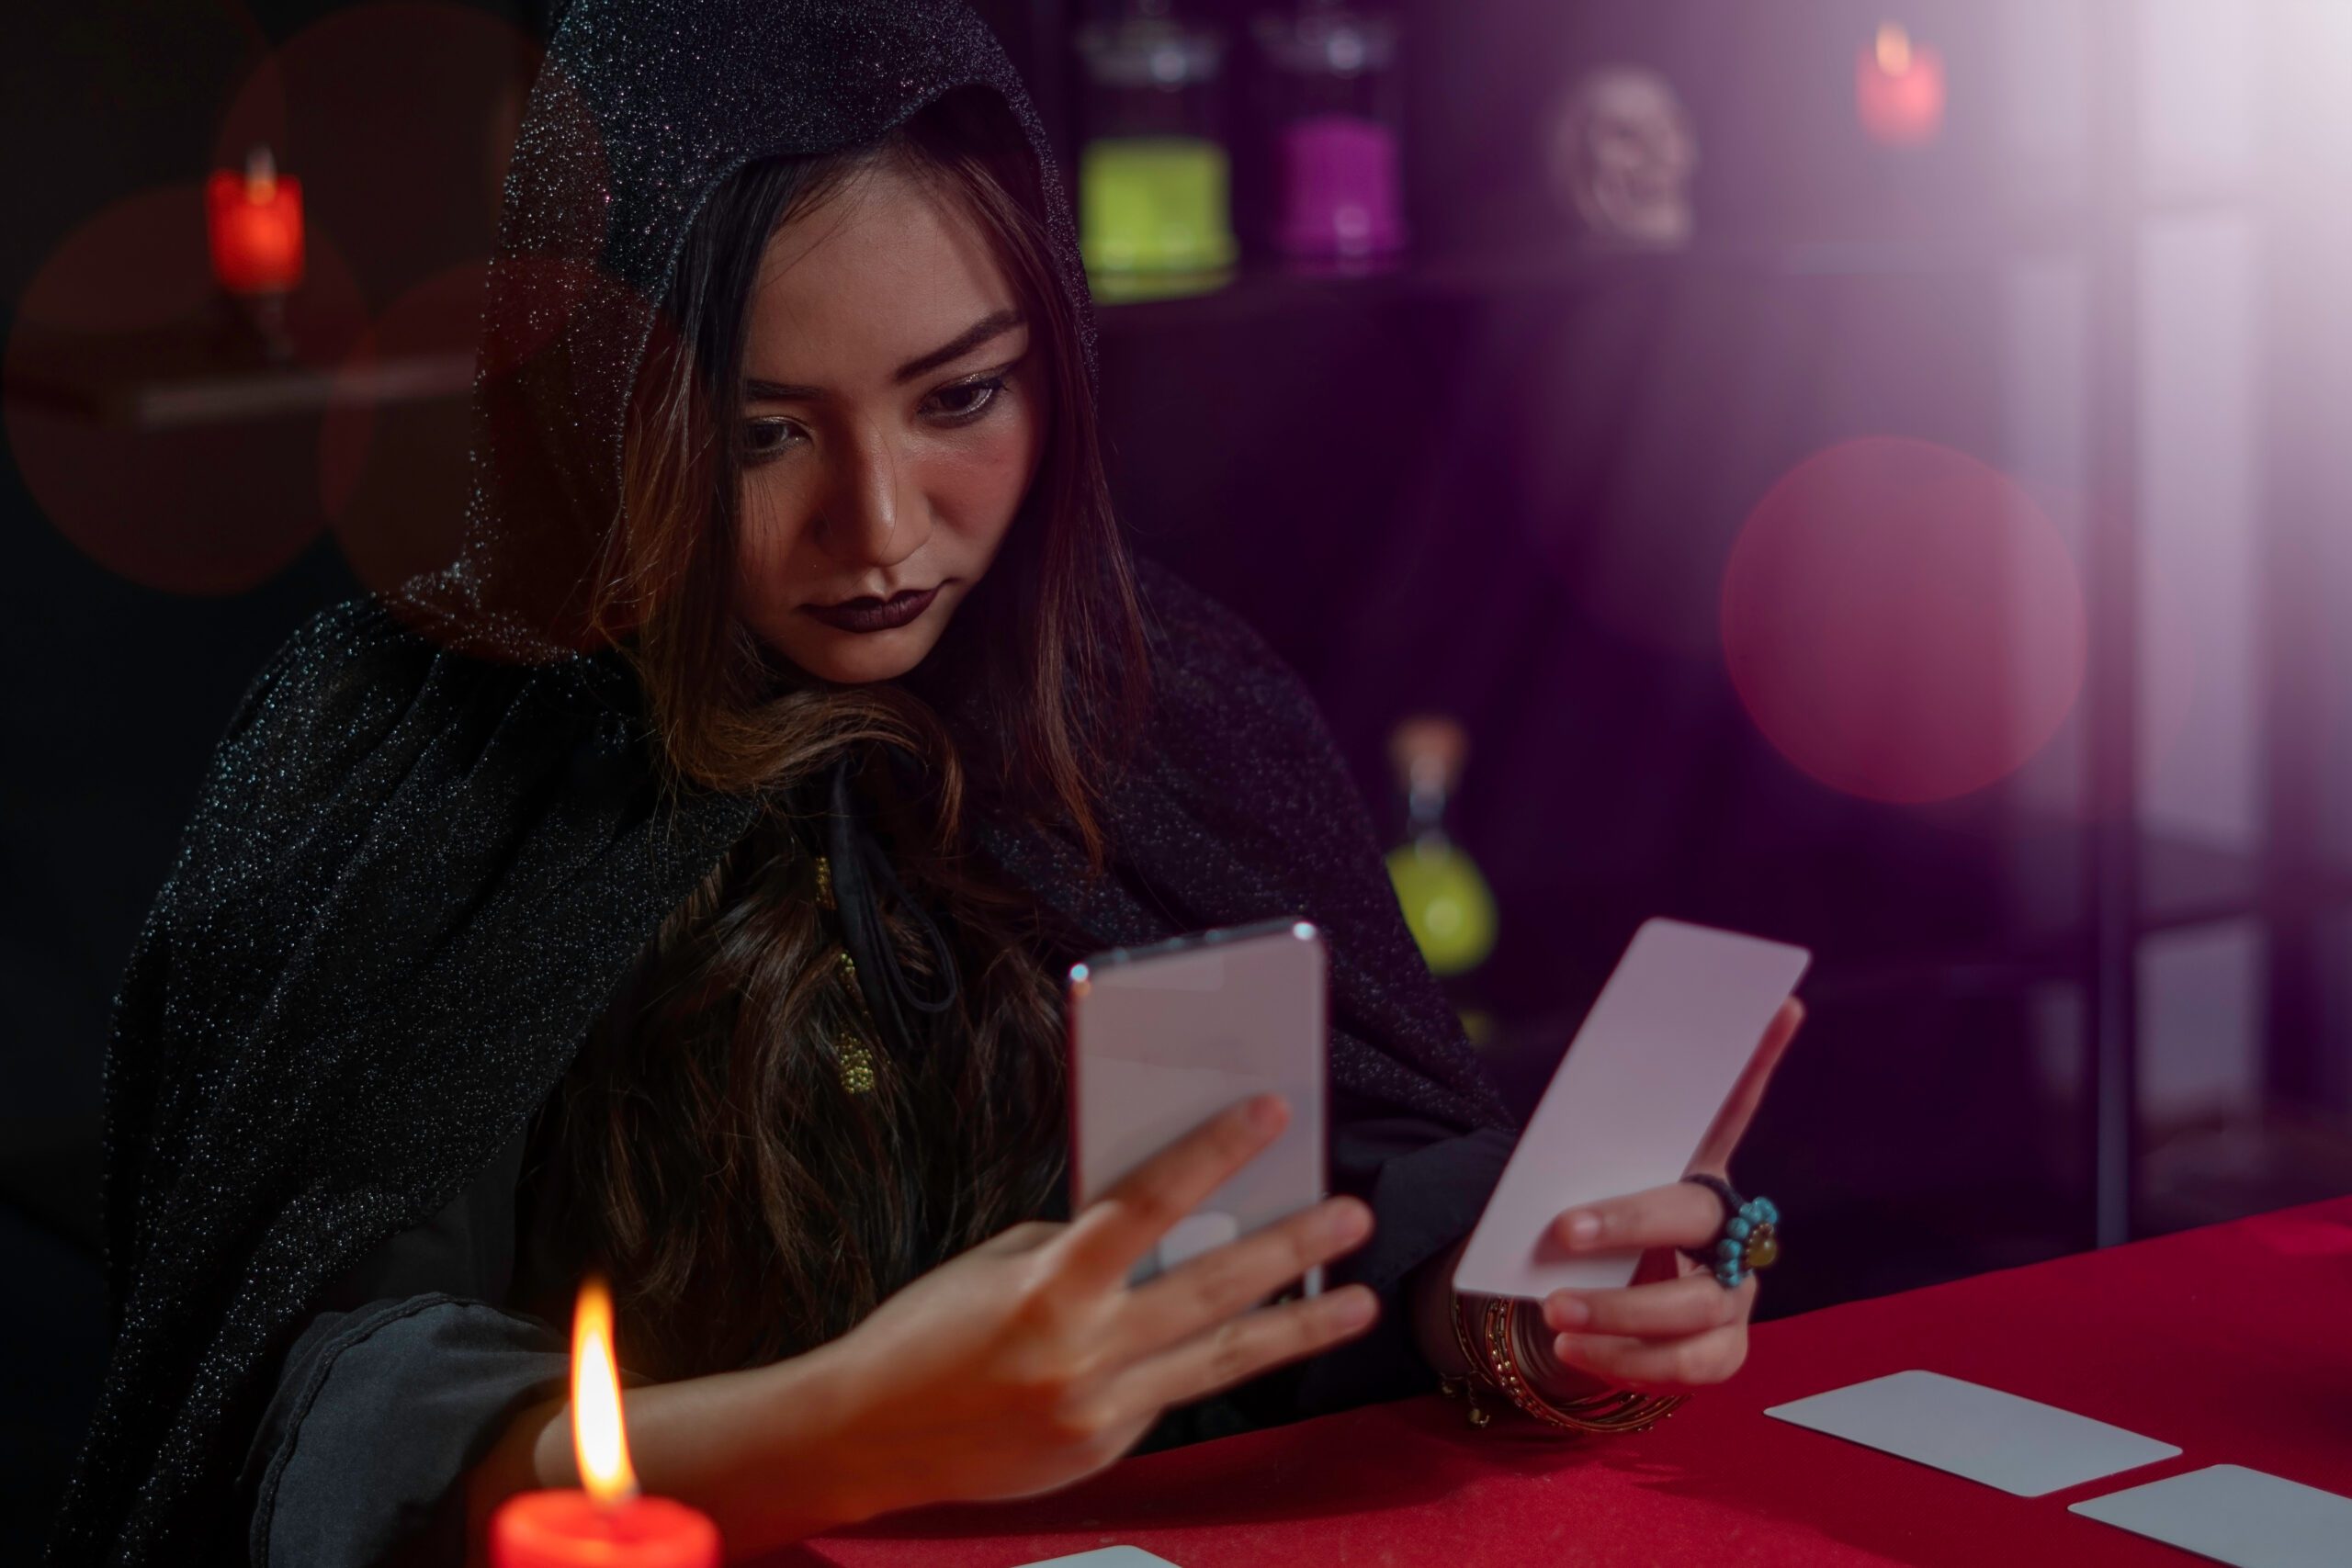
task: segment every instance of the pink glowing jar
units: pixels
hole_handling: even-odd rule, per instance
[[[1279,177],[1274,245],[1286,257],[1309,270],[1370,271],[1394,261],[1408,243],[1401,188],[1396,26],[1392,17],[1353,9],[1337,0],[1306,0],[1292,12],[1258,17],[1253,29],[1269,70]]]

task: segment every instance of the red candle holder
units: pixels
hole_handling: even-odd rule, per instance
[[[668,1498],[639,1496],[605,1505],[582,1490],[552,1490],[525,1494],[507,1502],[493,1517],[491,1557],[495,1568],[719,1568],[720,1538],[713,1521],[701,1512]]]
[[[722,1540],[711,1517],[676,1500],[639,1495],[628,1448],[615,1348],[612,1302],[604,1281],[591,1278],[581,1289],[573,1324],[571,1419],[575,1454],[584,1488],[540,1491],[515,1495],[503,1503],[492,1518],[491,1543],[492,1568],[719,1568]]]
[[[242,174],[226,170],[213,173],[207,185],[208,233],[213,277],[226,292],[243,297],[283,295],[300,284],[304,274],[305,252],[301,193],[300,180],[278,176],[267,148],[255,148]]]

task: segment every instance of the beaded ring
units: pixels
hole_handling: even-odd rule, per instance
[[[1723,1206],[1725,1217],[1718,1235],[1706,1250],[1682,1248],[1686,1255],[1709,1267],[1719,1283],[1726,1290],[1736,1289],[1748,1271],[1771,1266],[1780,1255],[1777,1227],[1781,1213],[1767,1198],[1743,1199],[1724,1179],[1702,1173],[1684,1179],[1711,1191]]]

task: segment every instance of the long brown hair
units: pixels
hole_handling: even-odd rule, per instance
[[[1063,945],[1025,899],[991,881],[967,851],[963,823],[977,796],[1072,837],[1099,867],[1106,852],[1099,796],[1146,699],[1141,618],[1102,468],[1080,311],[1057,270],[1038,169],[1001,99],[972,90],[941,99],[878,143],[823,157],[757,162],[720,186],[690,229],[631,409],[620,517],[596,574],[595,620],[635,667],[673,783],[758,795],[758,824],[663,926],[570,1078],[560,1125],[579,1245],[615,1274],[626,1353],[647,1373],[674,1377],[769,1360],[839,1336],[912,1276],[1043,1207],[1064,1162],[1059,1009],[1045,960]],[[914,678],[833,687],[782,668],[733,612],[744,335],[758,261],[768,235],[885,160],[914,175],[971,219],[1020,297],[1050,379],[1051,422],[1037,475],[994,564]],[[959,1004],[922,1050],[876,1038],[816,879],[818,781],[847,761],[910,896],[935,914],[960,978]],[[891,944],[910,975],[935,979],[936,960],[903,904],[885,908]],[[852,1038],[876,1060],[863,1076]]]

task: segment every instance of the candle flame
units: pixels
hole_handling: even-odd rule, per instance
[[[251,203],[266,205],[272,201],[276,194],[277,175],[273,154],[266,145],[255,145],[248,153],[244,174],[246,197]]]
[[[599,1504],[612,1505],[636,1496],[638,1485],[628,1451],[614,1345],[612,1301],[603,1280],[591,1277],[582,1287],[575,1314],[572,1355],[572,1401],[574,1448],[584,1487]]]
[[[1899,24],[1889,22],[1880,27],[1875,42],[1876,59],[1881,69],[1891,75],[1903,75],[1908,72],[1912,64],[1913,48],[1907,30]]]

